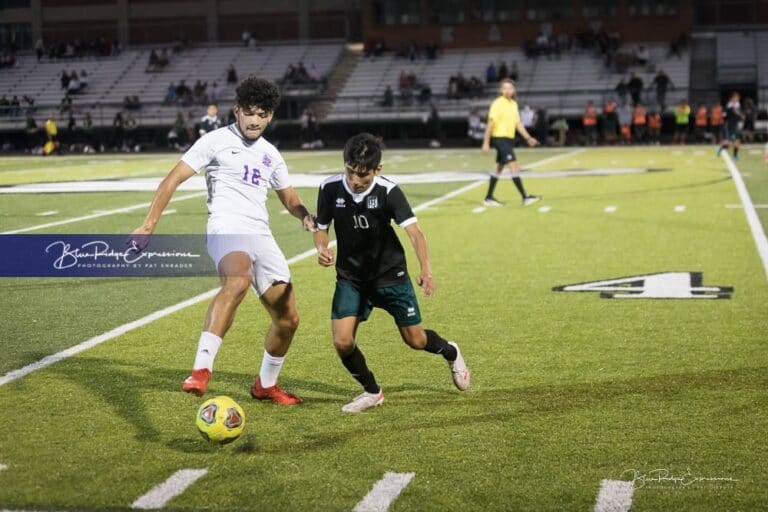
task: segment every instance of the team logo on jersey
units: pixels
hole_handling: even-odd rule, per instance
[[[731,286],[703,286],[703,272],[660,272],[652,274],[613,278],[553,287],[553,291],[566,292],[599,292],[601,298],[638,299],[730,299],[734,290]]]
[[[339,208],[343,208],[346,206],[345,201],[346,200],[342,197],[336,199],[336,207]]]
[[[369,196],[367,199],[367,208],[370,209],[377,209],[379,206],[378,201],[378,197],[376,196]]]
[[[267,167],[271,166],[272,161],[271,160],[268,155],[265,154],[263,157],[262,161],[263,165],[267,166]]]

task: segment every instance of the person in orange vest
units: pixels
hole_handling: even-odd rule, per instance
[[[697,106],[695,114],[695,135],[697,143],[703,143],[707,140],[708,136],[707,130],[708,126],[708,109],[704,103],[700,102]]]
[[[597,110],[592,101],[589,101],[585,109],[583,117],[583,126],[586,145],[597,145]]]
[[[628,102],[624,102],[617,110],[618,118],[620,129],[621,144],[631,144],[631,133],[632,115],[633,113],[632,108]]]
[[[688,132],[691,109],[686,100],[682,99],[675,110],[675,131],[673,141],[673,143],[685,144]]]
[[[646,113],[646,109],[642,102],[638,102],[634,109],[633,116],[633,127],[635,142],[640,143],[644,143],[646,136],[647,124]]]
[[[662,117],[660,113],[656,111],[651,111],[647,117],[649,142],[659,145],[660,143],[662,124]]]
[[[610,99],[604,104],[602,128],[604,141],[608,144],[614,144],[617,140],[617,135],[619,123],[617,112],[616,113],[617,106],[616,102]]]
[[[710,112],[710,124],[711,134],[715,142],[719,144],[722,140],[724,136],[723,130],[724,126],[724,118],[723,109],[719,102],[712,105]]]

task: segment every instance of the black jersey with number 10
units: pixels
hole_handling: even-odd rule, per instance
[[[338,245],[338,253],[336,266],[338,279],[348,281],[358,287],[381,287],[399,283],[408,278],[404,250],[392,227],[391,220],[404,228],[416,222],[416,218],[403,192],[394,182],[377,175],[368,190],[357,194],[350,189],[343,174],[328,178],[321,184],[318,197],[317,218],[318,226],[322,229],[328,229],[333,222]]]

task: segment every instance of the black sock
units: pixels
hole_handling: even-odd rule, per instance
[[[498,182],[498,177],[494,176],[490,176],[488,191],[485,199],[489,199],[493,198],[493,196],[497,182]]]
[[[440,354],[449,362],[455,361],[457,357],[457,350],[438,334],[434,330],[425,330],[427,338],[425,349],[425,351],[435,354]]]
[[[513,176],[512,180],[522,197],[524,200],[527,196],[527,195],[523,186],[521,178],[518,176]]]
[[[739,147],[734,147],[733,151],[734,157],[738,157]]]
[[[354,349],[349,355],[341,356],[341,361],[345,367],[358,382],[362,385],[366,392],[375,394],[380,391],[380,387],[376,382],[373,374],[368,368],[364,356],[356,345]]]

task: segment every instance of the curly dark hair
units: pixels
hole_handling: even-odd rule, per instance
[[[356,170],[375,170],[380,164],[382,156],[382,139],[371,134],[363,132],[356,135],[347,140],[344,149],[344,163]]]
[[[278,107],[280,100],[280,93],[276,84],[268,80],[252,75],[242,81],[238,86],[236,90],[236,104],[241,108],[246,108],[257,107],[267,112],[274,112]]]

